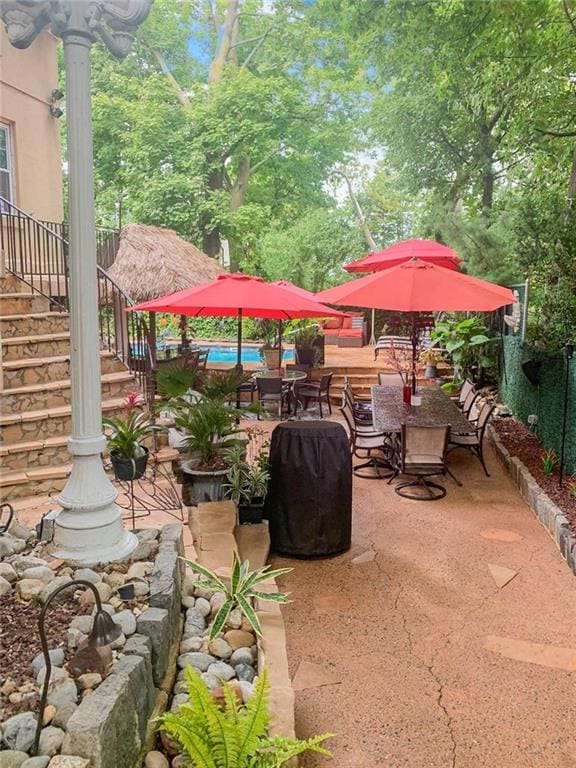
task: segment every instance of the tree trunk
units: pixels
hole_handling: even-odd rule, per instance
[[[237,37],[239,29],[238,14],[238,10],[239,0],[228,0],[222,36],[218,49],[209,71],[208,82],[210,84],[221,81],[222,76],[225,65],[232,47],[237,41]]]
[[[230,205],[230,210],[232,213],[238,210],[244,203],[247,191],[250,175],[250,159],[244,156],[240,158],[235,182],[231,190]]]

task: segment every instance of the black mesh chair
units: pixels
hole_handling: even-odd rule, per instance
[[[330,397],[330,387],[333,373],[323,375],[319,381],[312,380],[304,383],[298,390],[298,399],[304,402],[304,410],[307,409],[309,401],[314,401],[319,403],[320,417],[323,418],[322,405],[323,401],[327,403],[330,415],[332,412]]]
[[[281,377],[257,377],[256,381],[259,399],[259,401],[263,406],[267,403],[277,403],[278,407],[278,416],[281,421],[282,415],[282,408],[289,395],[289,388],[283,382]],[[258,413],[258,420],[260,417],[260,413]]]
[[[290,383],[289,398],[289,408],[290,412],[293,404],[294,407],[294,415],[297,415],[299,399],[298,398],[300,388],[308,382],[310,378],[310,373],[312,366],[308,364],[291,363],[286,365],[286,371],[295,371],[307,374],[305,378],[295,380]]]
[[[362,423],[366,425],[372,425],[373,421],[372,405],[371,401],[363,400],[359,400],[355,394],[348,380],[346,380],[343,389],[343,407],[347,402],[352,409],[355,419],[358,423]]]
[[[352,456],[365,460],[364,463],[353,465],[353,472],[356,476],[366,479],[385,479],[391,477],[394,471],[392,461],[395,448],[389,437],[386,433],[376,430],[370,425],[363,424],[356,419],[349,402],[345,401],[340,410],[347,424],[349,435],[349,443]]]
[[[486,429],[490,419],[496,406],[494,403],[485,402],[480,409],[475,425],[475,433],[468,435],[457,435],[455,434],[451,436],[449,450],[451,451],[457,448],[465,448],[475,455],[480,461],[487,477],[490,476],[486,466],[483,454],[483,442]]]
[[[398,464],[395,474],[413,476],[414,479],[397,484],[394,489],[397,494],[408,499],[427,501],[438,500],[446,496],[446,489],[441,485],[430,480],[430,477],[447,474],[446,454],[450,430],[450,426],[431,426],[402,424],[400,450],[398,454]]]

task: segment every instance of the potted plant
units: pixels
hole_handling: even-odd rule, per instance
[[[194,505],[206,501],[219,501],[222,497],[223,491],[222,487],[229,470],[229,462],[226,458],[226,449],[239,441],[233,437],[241,431],[236,425],[237,411],[226,404],[223,399],[217,398],[212,399],[204,397],[200,400],[193,402],[181,399],[174,404],[175,424],[184,434],[182,441],[185,448],[192,455],[189,460],[182,462],[181,467],[185,477],[186,503]]]
[[[258,336],[264,342],[260,348],[260,355],[267,368],[275,369],[279,367],[279,344],[277,322],[269,319],[256,319],[255,326]]]
[[[297,363],[303,365],[310,365],[312,368],[319,364],[322,354],[321,344],[323,341],[323,337],[319,330],[318,323],[302,321],[299,325],[294,336]]]
[[[152,415],[141,410],[142,399],[139,393],[133,391],[125,398],[125,415],[112,417],[103,419],[103,425],[111,431],[107,436],[107,446],[109,450],[111,462],[117,479],[127,481],[141,478],[146,470],[149,452],[148,448],[142,444],[142,440],[155,431],[160,431],[162,426],[154,424]]]
[[[244,447],[237,445],[227,450],[226,457],[231,464],[223,487],[225,495],[237,504],[240,525],[262,523],[264,503],[270,477],[267,456],[265,451],[261,450],[252,462],[247,462]]]
[[[429,378],[434,379],[438,378],[437,364],[442,361],[442,355],[439,349],[430,348],[422,351],[420,358],[426,367],[424,373],[425,378]]]
[[[459,382],[469,378],[476,381],[481,378],[483,370],[490,367],[494,364],[494,338],[487,336],[487,329],[481,318],[474,316],[462,320],[451,318],[441,322],[437,322],[431,336],[450,357],[454,368],[454,382]]]

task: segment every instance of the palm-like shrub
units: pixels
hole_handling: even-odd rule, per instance
[[[225,594],[225,600],[218,611],[210,627],[209,639],[215,639],[224,626],[229,614],[233,608],[238,607],[246,617],[257,635],[262,635],[259,619],[251,604],[253,598],[280,603],[287,603],[288,594],[262,592],[256,589],[258,585],[291,571],[291,568],[283,568],[270,571],[268,565],[249,572],[249,560],[241,563],[234,552],[229,587],[214,572],[195,561],[185,560],[188,566],[202,577],[196,584]]]
[[[224,458],[224,450],[234,443],[232,436],[242,431],[235,426],[238,411],[226,405],[223,400],[205,398],[194,403],[181,399],[175,401],[172,406],[174,414],[174,422],[186,435],[184,442],[187,450],[198,454],[198,460],[195,468],[204,471],[226,468],[227,464]]]
[[[196,671],[187,666],[185,673],[190,700],[181,706],[176,713],[166,713],[161,718],[161,728],[178,742],[195,768],[278,768],[294,757],[308,750],[328,756],[330,752],[320,745],[333,734],[324,734],[305,740],[293,739],[279,736],[269,737],[267,733],[269,719],[268,710],[268,700],[269,686],[265,669],[261,674],[246,705],[239,704],[230,684],[223,684],[224,705],[222,710]]]

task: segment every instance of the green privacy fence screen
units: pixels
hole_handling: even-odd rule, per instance
[[[501,398],[516,418],[528,425],[528,415],[535,414],[539,419],[534,431],[545,449],[552,449],[560,455],[563,415],[566,362],[562,353],[551,353],[540,350],[522,342],[517,337],[507,336],[503,339],[504,364],[500,379],[500,388]],[[565,453],[565,468],[568,473],[576,473],[576,355],[570,363],[568,386],[568,404],[566,424]],[[532,385],[522,370],[522,362],[531,359],[540,361],[539,384]]]

